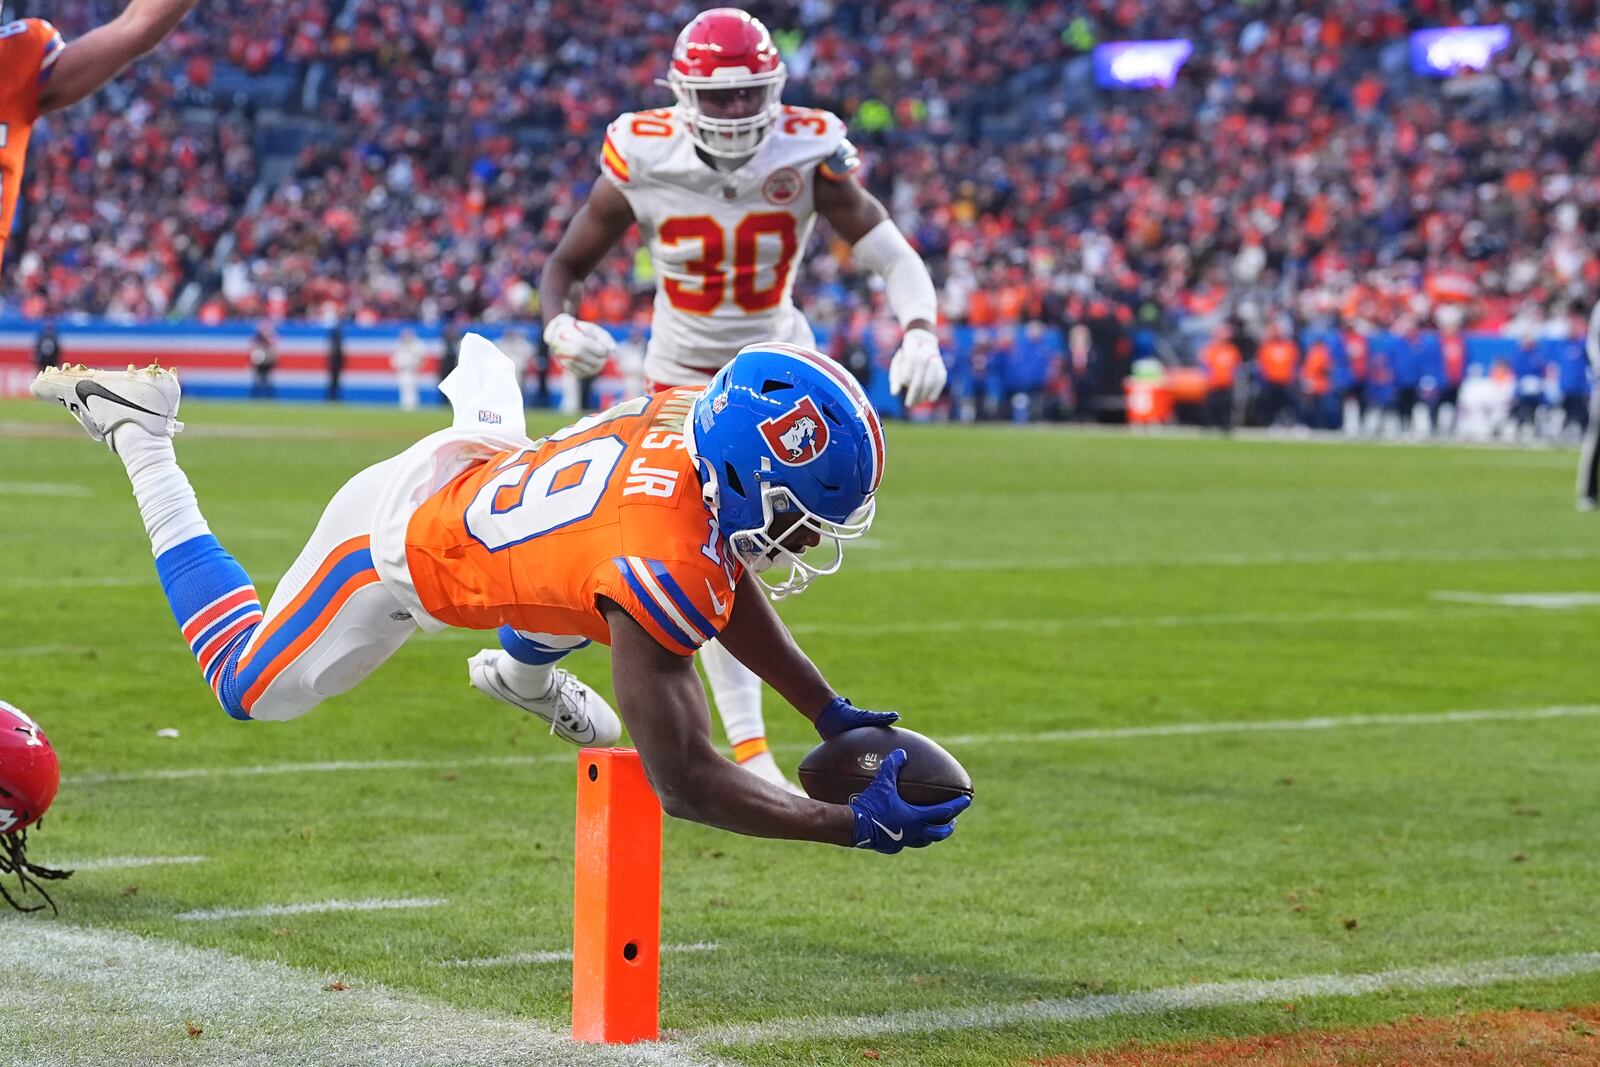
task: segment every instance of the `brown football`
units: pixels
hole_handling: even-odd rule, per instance
[[[825,802],[845,804],[866,788],[876,776],[885,757],[897,748],[906,750],[907,759],[898,779],[899,794],[908,804],[927,805],[974,794],[972,780],[960,763],[936,742],[916,732],[892,726],[864,726],[844,732],[818,745],[805,756],[798,768],[799,781],[809,796]]]

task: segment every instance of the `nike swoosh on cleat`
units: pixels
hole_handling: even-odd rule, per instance
[[[872,821],[877,826],[893,841],[898,842],[902,840],[905,831],[895,832],[881,822],[874,818]]]
[[[145,413],[164,418],[164,413],[145,408],[126,399],[112,392],[97,382],[90,380],[84,380],[75,384],[75,393],[86,408],[88,400],[91,396],[107,399],[123,406]]]

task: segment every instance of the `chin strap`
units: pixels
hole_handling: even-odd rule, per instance
[[[16,875],[19,883],[19,896],[25,896],[31,889],[44,899],[44,904],[25,905],[15,898],[4,883],[0,881],[0,896],[18,912],[39,911],[48,905],[54,914],[59,914],[58,907],[39,881],[63,880],[75,873],[69,870],[57,870],[31,863],[26,856],[27,832],[21,831],[7,835],[0,835],[0,875]]]

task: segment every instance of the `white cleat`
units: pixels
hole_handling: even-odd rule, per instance
[[[496,699],[533,714],[550,725],[552,732],[577,745],[613,745],[621,736],[621,723],[616,713],[601,696],[566,670],[553,668],[549,692],[544,697],[533,699],[519,696],[502,679],[499,666],[508,654],[501,649],[485,649],[469,659],[469,680],[473,687]]]
[[[147,368],[137,369],[130,365],[127,371],[91,369],[81,365],[50,368],[40,372],[30,385],[30,392],[39,399],[60,403],[75,417],[94,440],[104,442],[113,452],[112,432],[123,423],[132,422],[156,436],[172,436],[184,428],[176,418],[181,398],[181,391],[176,373],[153,364]]]

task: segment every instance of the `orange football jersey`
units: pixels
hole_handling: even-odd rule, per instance
[[[476,630],[508,625],[526,632],[582,636],[609,644],[609,630],[596,602],[600,596],[615,601],[670,651],[687,656],[720,631],[730,617],[740,567],[725,555],[726,547],[701,496],[700,482],[682,432],[698,388],[690,386],[628,401],[534,443],[532,448],[500,453],[462,473],[423,503],[408,522],[406,562],[423,608],[443,623]]]
[[[64,46],[63,39],[49,22],[39,19],[24,19],[0,26],[0,262],[3,260],[22,180],[24,164],[33,124],[37,118],[40,92]]]

